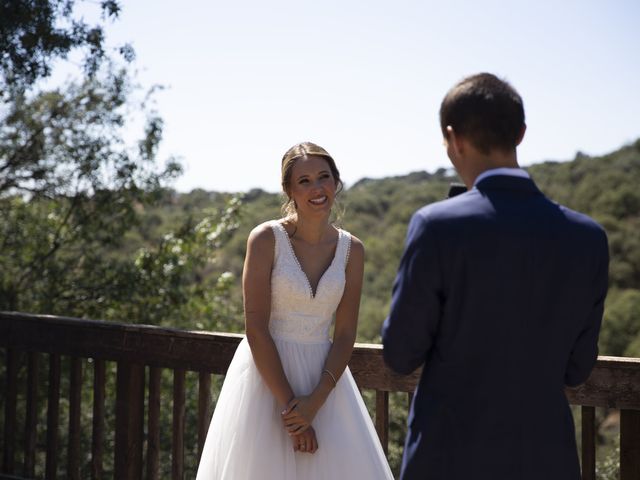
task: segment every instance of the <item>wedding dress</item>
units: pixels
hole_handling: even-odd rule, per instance
[[[393,479],[392,474],[363,400],[348,367],[312,422],[318,443],[318,450],[313,454],[293,451],[292,441],[284,429],[281,418],[282,408],[264,382],[256,367],[246,338],[239,344],[229,368],[214,411],[198,469],[197,480],[259,480],[358,480]],[[334,259],[320,279],[315,294],[296,256],[286,230],[280,222],[274,220],[271,224],[275,237],[274,263],[271,278],[271,311],[269,327],[287,378],[296,396],[310,394],[319,381],[330,346],[329,331],[335,311],[341,299],[345,283],[345,270],[351,242],[351,234],[340,229]]]

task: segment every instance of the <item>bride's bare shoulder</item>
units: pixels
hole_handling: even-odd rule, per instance
[[[247,243],[249,248],[259,249],[260,250],[268,248],[273,249],[275,242],[275,237],[273,229],[273,225],[275,221],[268,221],[260,224],[253,228],[249,235]]]

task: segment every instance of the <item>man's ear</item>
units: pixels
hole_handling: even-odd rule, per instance
[[[524,137],[526,130],[526,124],[523,123],[523,125],[521,131],[517,140],[516,145],[517,146],[521,143]]]
[[[455,131],[451,125],[446,126],[447,137],[445,139],[447,146],[451,148],[458,158],[463,154],[465,149],[464,147],[464,143],[459,135],[457,135]]]

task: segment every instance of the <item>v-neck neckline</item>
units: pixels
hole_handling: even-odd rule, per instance
[[[321,284],[326,274],[333,266],[336,260],[338,253],[338,249],[342,233],[341,229],[337,228],[338,235],[333,256],[329,266],[324,271],[320,277],[314,291],[308,276],[304,270],[295,252],[292,242],[286,229],[282,223],[278,221],[275,222],[279,227],[286,238],[290,252],[301,273],[306,281],[308,289],[312,299],[315,299],[319,290]]]

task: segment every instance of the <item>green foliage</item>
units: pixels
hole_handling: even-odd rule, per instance
[[[94,316],[101,310],[97,305],[107,297],[123,299],[124,281],[119,276],[126,275],[123,267],[110,261],[110,252],[123,244],[125,235],[139,220],[137,206],[155,202],[162,193],[162,183],[173,179],[181,170],[173,160],[160,169],[154,159],[126,149],[122,139],[129,91],[126,71],[108,72],[103,79],[94,78],[79,85],[70,84],[65,91],[42,92],[29,99],[19,96],[0,127],[0,169],[4,173],[0,182],[0,230],[3,234],[3,252],[11,252],[0,257],[0,309]],[[155,144],[161,139],[156,130],[141,141]],[[149,122],[157,125],[156,117],[151,114]]]
[[[563,163],[550,162],[531,166],[529,170],[541,189],[551,198],[576,210],[586,213],[604,225],[609,237],[611,259],[610,272],[610,284],[612,288],[630,289],[640,289],[640,209],[640,192],[637,187],[637,180],[640,176],[640,140],[633,143],[605,156],[591,158],[579,153],[574,161]]]
[[[189,217],[177,232],[166,234],[154,249],[142,248],[134,259],[135,270],[133,280],[126,283],[131,292],[128,301],[113,304],[113,318],[132,318],[139,322],[189,328],[194,325],[199,328],[220,329],[227,331],[237,331],[242,322],[238,304],[231,300],[230,291],[237,279],[235,275],[227,271],[220,273],[216,267],[216,252],[229,238],[238,226],[238,218],[241,202],[238,197],[233,197],[221,213],[209,215],[196,223]]]
[[[218,253],[238,226],[242,202],[238,196],[209,194],[199,190],[180,199],[166,187],[182,170],[173,158],[160,165],[156,158],[163,131],[163,121],[150,106],[154,88],[140,101],[136,101],[138,91],[126,68],[116,68],[104,49],[102,25],[90,26],[73,16],[73,1],[24,0],[0,4],[0,264],[0,309],[180,327],[240,331],[243,325],[239,299],[232,297],[238,278],[222,267]],[[37,90],[37,81],[50,74],[51,62],[77,49],[85,51],[85,78],[51,91]],[[81,451],[90,453],[91,411],[91,388],[86,381],[82,390]],[[197,389],[194,375],[187,376],[187,438],[196,438]],[[59,422],[68,424],[68,357],[63,357]],[[107,363],[107,425],[114,425],[115,364]],[[46,425],[46,377],[39,376],[38,420]],[[165,411],[161,419],[161,441],[168,452],[173,420]],[[105,19],[119,14],[118,2],[112,0],[100,2]],[[170,371],[163,371],[163,402],[169,405],[171,397]],[[193,476],[197,455],[192,444],[186,453],[188,474]],[[146,120],[137,142],[127,142],[138,119]],[[36,476],[43,476],[44,456],[40,448],[36,462]],[[107,451],[113,450],[113,428],[106,428]],[[162,460],[163,477],[171,474],[170,456]],[[113,454],[104,458],[107,478],[112,471]],[[178,206],[171,218],[163,214],[164,205]],[[83,457],[81,477],[89,476],[90,466]],[[134,52],[126,45],[120,51],[130,61]],[[18,418],[24,418],[24,402],[18,402]],[[6,365],[0,361],[0,380],[6,376]],[[61,432],[60,445],[67,446],[66,431]],[[38,444],[46,442],[39,427]],[[16,441],[25,443],[20,431]],[[5,419],[0,417],[0,432]]]
[[[616,438],[613,442],[613,446],[606,453],[601,459],[599,458],[596,463],[596,480],[618,480],[620,477],[620,448],[619,437]]]
[[[640,289],[629,289],[625,290],[611,290],[608,295],[603,323],[604,327],[600,335],[599,344],[601,351],[609,355],[640,357],[640,311]]]
[[[79,50],[84,52],[84,68],[87,73],[95,74],[107,56],[104,47],[104,20],[117,18],[120,11],[119,3],[115,0],[102,0],[99,5],[102,12],[102,22],[92,25],[87,24],[82,18],[78,18],[73,12],[75,0],[11,0],[0,3],[0,97],[10,92],[23,91],[31,86],[40,78],[50,76],[52,62],[58,58],[66,58],[69,53]],[[128,45],[120,46],[121,55],[130,62],[134,56],[133,49]]]
[[[229,204],[227,213],[218,214],[230,198],[191,211],[165,226],[160,218],[145,214],[174,195],[164,186],[182,172],[179,164],[172,158],[160,166],[155,157],[162,138],[163,121],[151,107],[153,89],[140,101],[136,100],[138,91],[126,69],[116,67],[103,48],[104,37],[101,24],[90,27],[73,14],[73,1],[25,1],[3,4],[0,24],[3,46],[0,64],[0,81],[9,88],[2,96],[0,131],[0,229],[3,249],[0,258],[0,308],[4,309],[108,319],[132,319],[159,324],[171,320],[181,325],[182,319],[208,313],[208,322],[224,319],[231,329],[231,318],[237,317],[236,308],[227,298],[232,275],[212,266],[216,251],[235,228],[239,202]],[[49,74],[52,61],[76,50],[88,51],[85,66],[90,73],[82,80],[51,91],[37,91],[35,81]],[[120,8],[117,1],[102,1],[103,20],[117,17]],[[132,120],[146,119],[137,142],[128,143],[124,140],[132,130]]]
[[[0,198],[18,194],[27,195],[32,198],[45,197],[50,198],[99,196],[104,205],[114,204],[114,208],[131,208],[132,203],[149,201],[145,196],[158,190],[162,182],[175,178],[182,171],[176,161],[170,160],[161,170],[155,163],[154,154],[162,135],[162,123],[155,112],[140,105],[130,105],[134,89],[126,69],[115,71],[107,70],[99,77],[93,77],[78,84],[70,83],[65,88],[31,95],[20,94],[9,104],[0,127]],[[123,139],[126,129],[130,127],[126,120],[131,114],[130,107],[147,114],[147,124],[138,149],[128,148]]]

